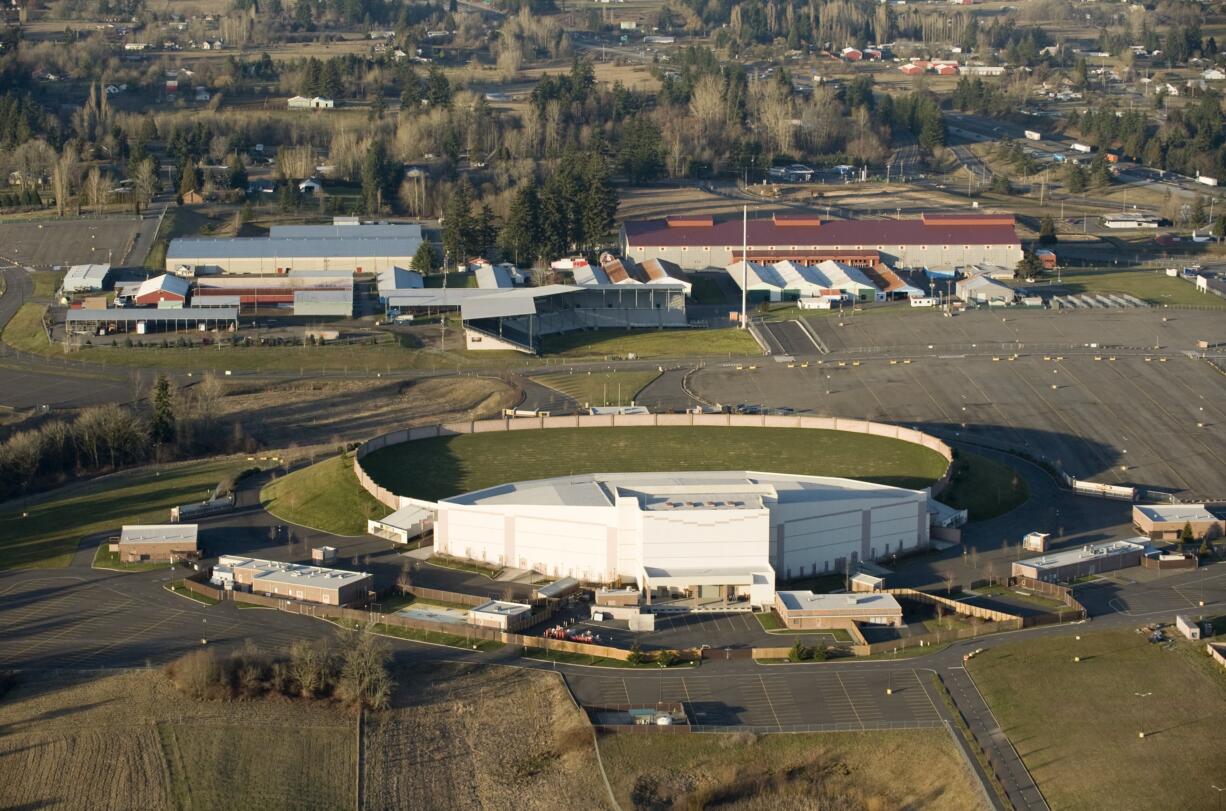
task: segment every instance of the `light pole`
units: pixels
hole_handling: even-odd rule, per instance
[[[1217,792],[1217,805],[1218,811],[1221,811],[1222,805],[1222,798],[1223,792],[1226,792],[1226,787],[1219,787],[1214,784],[1210,787]]]
[[[1143,720],[1143,713],[1141,709],[1143,705],[1139,703],[1138,706],[1138,738],[1143,739],[1146,735]],[[1152,695],[1152,692],[1134,692],[1134,696],[1143,699]]]

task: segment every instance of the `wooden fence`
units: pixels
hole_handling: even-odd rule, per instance
[[[1087,618],[1088,613],[1084,605],[1075,598],[1072,588],[1023,576],[1015,576],[1008,579],[1009,586],[1023,588],[1062,602],[1070,611],[1049,612],[1045,614],[1025,617],[1024,628],[1064,621],[1083,620]]]
[[[1005,622],[1018,621],[1022,617],[1005,612],[968,604],[964,602],[930,593],[908,588],[882,589],[882,591],[899,597],[942,607],[951,612],[956,614],[994,622]]]

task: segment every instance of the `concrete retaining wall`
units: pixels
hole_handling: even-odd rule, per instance
[[[925,447],[939,454],[947,462],[945,472],[931,488],[934,496],[942,492],[948,482],[953,456],[950,446],[935,437],[901,426],[830,417],[671,413],[640,415],[589,415],[522,417],[451,423],[438,426],[398,430],[375,437],[358,447],[354,461],[354,471],[363,488],[382,503],[394,509],[404,506],[401,497],[375,483],[362,468],[361,460],[374,451],[409,441],[453,435],[559,428],[628,427],[770,427],[841,431],[893,438]]]

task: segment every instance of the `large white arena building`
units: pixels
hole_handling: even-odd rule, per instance
[[[677,596],[740,602],[765,608],[774,602],[775,581],[817,574],[843,572],[863,560],[880,559],[929,545],[928,493],[847,479],[744,471],[590,474],[505,484],[438,501],[434,527],[435,552],[597,583],[634,582],[650,600]]]

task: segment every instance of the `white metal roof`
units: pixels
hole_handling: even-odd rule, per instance
[[[369,573],[327,568],[301,564],[225,555],[220,558],[217,563],[237,569],[256,570],[253,579],[257,582],[275,583],[325,588],[338,588],[370,578]]]
[[[611,283],[603,268],[586,263],[585,264],[575,265],[571,268],[575,283],[583,286],[602,285]]]
[[[1155,522],[1173,522],[1214,521],[1223,520],[1207,509],[1204,504],[1186,505],[1135,505],[1134,509]]]
[[[531,606],[526,604],[516,603],[497,600],[491,600],[472,608],[469,613],[480,614],[487,614],[510,617],[524,614],[531,611]]]
[[[334,303],[343,303],[352,304],[353,294],[351,290],[343,289],[327,289],[323,290],[294,290],[293,299],[295,304],[303,302]]]
[[[748,508],[760,508],[763,497],[789,503],[798,502],[837,501],[851,496],[895,502],[914,497],[919,492],[849,479],[747,471],[688,471],[668,472],[597,473],[509,483],[444,499],[441,503],[469,505],[528,505],[612,507],[617,497],[638,498],[644,509],[651,503],[668,501],[704,504],[708,502],[725,502],[724,509],[729,509],[727,502],[740,501]]]
[[[271,237],[207,238],[192,237],[172,239],[167,252],[167,261],[206,259],[222,259],[283,258],[287,259],[393,257],[411,260],[421,243],[420,238],[360,237]]]
[[[122,527],[119,544],[149,544],[153,543],[196,544],[198,535],[198,524],[174,524],[138,525],[126,525]]]
[[[159,292],[164,292],[179,296],[186,297],[190,288],[188,281],[172,274],[164,274],[144,280],[136,292],[137,297]]]
[[[513,287],[513,282],[504,267],[488,264],[481,264],[476,267],[475,274],[479,289],[504,289]]]
[[[422,274],[416,271],[395,267],[391,267],[381,272],[378,277],[377,283],[380,296],[386,297],[389,293],[400,290],[415,290],[424,288],[424,280]]]
[[[1054,552],[1050,552],[1038,557],[1021,560],[1019,564],[1039,569],[1056,568],[1091,559],[1107,556],[1115,556],[1144,550],[1149,542],[1148,538],[1138,537],[1131,540],[1121,541],[1109,541],[1081,546]]]
[[[66,292],[75,292],[87,290],[97,290],[103,287],[107,276],[111,268],[110,264],[87,264],[71,266],[65,274],[62,284],[62,289]]]
[[[879,290],[858,268],[835,260],[824,260],[816,266],[816,270],[829,280],[831,287],[842,289],[850,288],[855,289],[866,289],[874,291]]]
[[[788,611],[828,611],[841,613],[883,611],[893,613],[901,611],[901,606],[892,594],[872,592],[868,593],[816,594],[810,591],[779,591],[776,595]]]
[[[410,223],[351,223],[335,222],[331,224],[299,225],[271,225],[269,231],[269,238],[375,238],[384,237],[388,238],[422,240],[422,230],[420,224]]]
[[[184,307],[171,310],[125,308],[68,310],[66,314],[66,322],[131,322],[148,321],[157,322],[201,320],[206,321],[233,321],[238,319],[238,307]]]

